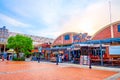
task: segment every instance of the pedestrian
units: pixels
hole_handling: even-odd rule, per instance
[[[59,59],[59,55],[57,53],[56,55],[56,65],[58,65]]]
[[[40,57],[36,58],[38,59],[38,63],[40,63]]]
[[[38,59],[38,63],[40,63],[40,54],[41,54],[40,52],[37,58]]]
[[[59,61],[61,64],[62,60],[62,55],[61,54],[57,57],[59,57]]]
[[[88,59],[89,61],[89,69],[93,68],[92,67],[91,58],[90,54],[88,58],[90,59]]]
[[[9,60],[9,56],[8,54],[6,60],[8,61]]]
[[[62,61],[65,61],[64,57],[65,58],[64,54],[63,53],[62,56]]]
[[[3,61],[7,61],[7,53],[5,51],[3,54]]]
[[[2,54],[2,61],[4,61],[4,56]]]

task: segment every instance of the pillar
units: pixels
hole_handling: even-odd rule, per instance
[[[100,42],[100,52],[101,62],[101,66],[103,66],[103,57],[102,48],[102,44]]]

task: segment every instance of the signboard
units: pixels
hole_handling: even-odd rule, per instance
[[[112,55],[120,55],[120,46],[109,46],[109,54]]]

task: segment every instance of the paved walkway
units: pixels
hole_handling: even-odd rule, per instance
[[[93,66],[92,64],[92,69],[100,70],[104,70],[111,71],[120,72],[120,68],[110,67],[97,66]],[[85,68],[89,68],[89,66],[87,65],[81,65],[77,64],[65,63],[60,63],[59,62],[60,66],[67,67],[72,67]]]
[[[119,71],[106,70],[107,69],[103,70],[101,67],[100,71],[98,67],[98,69],[94,67],[91,69],[90,69],[86,66],[82,66],[73,64],[61,63],[58,65],[57,65],[54,63],[43,62],[39,63],[35,62],[0,62],[0,80],[120,80],[120,77],[114,77],[115,75],[119,76]]]

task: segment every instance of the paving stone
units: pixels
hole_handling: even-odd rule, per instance
[[[43,62],[38,63],[36,62],[26,62],[18,61],[14,62],[16,61],[12,61],[8,62],[0,62],[0,80],[101,80],[108,79],[110,77],[117,75],[118,72],[114,71],[105,70],[99,69],[101,70],[97,69],[93,69],[95,68],[89,69],[88,66],[84,66],[76,65],[72,64],[62,63],[58,65],[55,64],[57,63]],[[114,80],[115,76],[113,79]],[[119,78],[117,79],[119,80]]]

